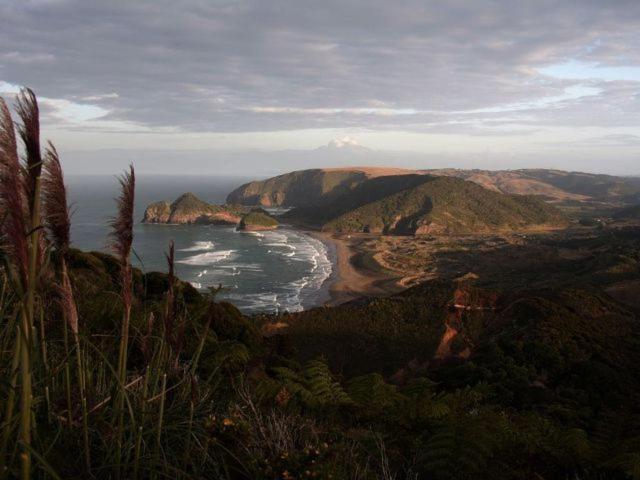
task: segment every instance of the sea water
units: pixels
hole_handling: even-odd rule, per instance
[[[251,232],[238,232],[233,226],[140,224],[146,205],[154,201],[173,200],[183,193],[191,192],[209,203],[224,203],[227,193],[250,179],[239,177],[167,177],[157,176],[137,178],[133,264],[144,271],[167,271],[166,254],[170,240],[175,242],[175,251],[177,275],[201,291],[220,284],[223,288],[218,298],[230,301],[246,314],[297,311],[321,304],[328,299],[326,283],[332,272],[332,255],[324,243],[295,228],[284,225],[273,231]],[[115,215],[118,186],[115,177],[99,176],[68,176],[67,181],[72,208],[72,242],[75,247],[85,250],[108,251],[109,220]]]

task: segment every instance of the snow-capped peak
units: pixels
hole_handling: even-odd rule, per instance
[[[334,139],[329,142],[327,146],[331,148],[341,149],[347,147],[362,147],[362,145],[356,141],[356,140],[349,136],[343,136],[342,138]]]

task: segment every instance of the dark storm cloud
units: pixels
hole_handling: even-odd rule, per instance
[[[102,107],[110,112],[100,121],[125,121],[151,127],[170,127],[186,131],[244,131],[334,127],[450,131],[477,129],[477,122],[510,123],[578,125],[638,124],[638,82],[590,82],[599,88],[599,94],[539,106],[540,99],[561,98],[568,87],[585,84],[584,80],[561,79],[540,74],[536,68],[572,59],[614,65],[640,65],[640,1],[606,1],[403,1],[373,0],[351,1],[258,0],[126,1],[6,0],[0,4],[0,81],[31,86],[45,97]]]

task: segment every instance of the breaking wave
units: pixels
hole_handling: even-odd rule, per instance
[[[215,247],[215,243],[211,241],[198,241],[193,244],[193,246],[186,248],[178,250],[184,252],[189,252],[204,251],[213,250]]]
[[[234,250],[220,250],[222,251],[209,252],[196,255],[177,261],[179,263],[189,265],[204,266],[211,265],[230,258],[236,251]]]

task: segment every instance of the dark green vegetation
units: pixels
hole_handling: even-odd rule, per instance
[[[600,292],[583,290],[496,292],[431,281],[397,296],[328,309],[317,309],[277,319],[291,324],[284,338],[301,363],[319,357],[326,358],[331,371],[339,373],[340,383],[355,416],[385,430],[386,450],[403,455],[419,478],[614,478],[637,477],[636,451],[640,446],[638,408],[640,397],[640,328],[638,313],[622,306]],[[291,375],[278,369],[275,375],[294,392],[298,388]],[[445,349],[438,343],[449,327],[456,332]]]
[[[238,225],[238,230],[267,230],[276,228],[278,225],[278,221],[262,209],[252,209],[248,214],[243,215]]]
[[[327,205],[320,207],[299,208],[285,215],[289,218],[297,219],[304,223],[319,226],[325,231],[381,233],[386,234],[437,234],[478,233],[492,231],[564,226],[566,221],[557,209],[534,197],[502,194],[488,190],[474,183],[455,178],[423,175],[382,176],[365,181]]]
[[[635,205],[629,207],[623,208],[619,210],[614,213],[614,218],[622,220],[636,220],[640,219],[640,205]]]
[[[393,297],[260,319],[246,318],[230,304],[203,297],[186,283],[174,284],[177,316],[172,335],[166,329],[168,275],[133,271],[132,343],[129,352],[127,383],[128,414],[124,442],[131,441],[129,453],[122,460],[125,478],[169,475],[173,477],[270,479],[291,478],[392,478],[446,478],[631,478],[640,448],[638,409],[640,402],[640,326],[638,314],[595,291],[581,290],[500,292],[441,282],[426,283]],[[78,306],[84,361],[92,370],[87,386],[93,476],[109,478],[115,452],[109,444],[111,410],[108,359],[117,354],[116,334],[121,318],[119,262],[110,255],[69,251],[69,266]],[[35,461],[38,477],[54,471],[63,478],[84,476],[80,423],[66,422],[64,323],[56,302],[50,304],[44,326],[48,372],[35,382],[38,440],[34,448],[44,450],[43,462]],[[445,356],[434,358],[447,325],[457,331]],[[265,337],[256,326],[286,321],[290,328]],[[76,417],[75,372],[71,370],[72,410]],[[4,289],[4,312],[9,312],[15,297]],[[141,431],[141,450],[136,460],[137,430]]]

